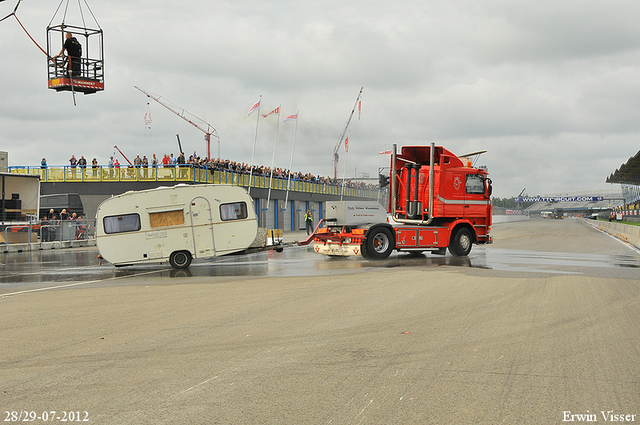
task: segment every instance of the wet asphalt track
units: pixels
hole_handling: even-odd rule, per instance
[[[0,288],[0,413],[10,421],[12,412],[75,411],[90,424],[366,424],[564,424],[568,419],[597,415],[597,422],[604,423],[603,412],[626,418],[625,423],[640,423],[640,253],[628,246],[575,220],[539,221],[494,225],[494,245],[474,248],[468,258],[394,255],[386,261],[370,262],[358,258],[332,259],[317,255],[307,248],[286,248],[283,253],[269,252],[196,262],[186,271],[173,271],[168,265],[121,268],[98,264],[94,248],[3,255]]]
[[[520,275],[533,274],[581,274],[591,276],[608,276],[635,278],[640,274],[640,251],[613,239],[573,220],[556,221],[548,220],[535,220],[528,222],[504,223],[494,226],[495,244],[486,246],[474,246],[468,257],[457,258],[450,255],[440,256],[429,253],[413,256],[406,253],[393,253],[389,259],[382,261],[368,261],[360,257],[343,258],[327,257],[314,253],[312,247],[287,246],[282,253],[267,251],[242,255],[234,255],[205,260],[196,260],[188,270],[174,270],[166,263],[116,268],[107,263],[99,264],[96,248],[83,248],[12,253],[0,257],[0,294],[53,287],[110,285],[137,282],[136,277],[144,277],[144,284],[156,282],[161,283],[173,278],[225,277],[299,277],[358,273],[369,269],[397,267],[421,269],[446,266],[473,269],[487,269]],[[553,236],[554,228],[575,228],[592,235],[594,239],[591,246],[572,244],[570,239],[559,243],[549,239],[546,247],[543,239]],[[500,240],[505,228],[531,229],[531,234],[506,245]],[[528,249],[527,240],[535,240],[535,248]],[[535,233],[540,226],[548,231]]]

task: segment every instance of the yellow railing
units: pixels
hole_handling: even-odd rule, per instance
[[[249,187],[250,175],[236,172],[189,167],[125,167],[113,168],[100,166],[96,168],[89,167],[85,168],[66,166],[62,167],[51,167],[44,169],[37,167],[9,167],[9,173],[39,175],[42,182],[79,182],[83,183],[100,182],[173,182],[227,184]],[[289,180],[281,178],[272,178],[271,183],[271,190],[286,190],[288,183],[290,192],[301,192],[331,195],[374,199],[378,199],[379,193],[377,189],[355,188],[347,186],[326,184],[295,180]],[[251,179],[251,187],[269,189],[269,177],[253,175]]]

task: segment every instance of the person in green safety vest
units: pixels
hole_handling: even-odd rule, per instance
[[[304,220],[306,225],[306,229],[308,236],[313,230],[313,217],[311,212],[309,211],[311,210],[307,210],[306,215],[305,213]]]

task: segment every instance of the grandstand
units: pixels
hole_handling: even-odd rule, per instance
[[[615,189],[610,191],[595,193],[567,194],[553,195],[545,197],[526,198],[516,198],[515,201],[521,203],[534,202],[524,210],[531,217],[553,216],[552,212],[562,208],[565,215],[570,215],[588,217],[598,214],[602,217],[607,217],[611,212],[615,212],[617,217],[625,221],[640,221],[640,150],[635,156],[631,157],[606,179],[606,183],[621,184],[620,190]]]
[[[624,164],[606,179],[607,183],[621,184],[622,194],[625,203],[616,210],[624,216],[635,221],[640,221],[640,151],[632,157]]]
[[[542,217],[558,209],[562,209],[565,216],[577,216],[586,217],[603,212],[609,212],[625,203],[621,191],[610,191],[606,192],[600,191],[592,193],[553,195],[544,197],[532,197],[516,198],[516,202],[535,202],[524,210],[531,217]]]

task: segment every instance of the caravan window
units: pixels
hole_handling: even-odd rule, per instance
[[[150,227],[154,228],[180,225],[184,225],[185,222],[184,217],[184,209],[170,211],[154,212],[150,212],[149,215],[150,223]]]
[[[125,214],[127,215],[112,216],[104,217],[103,222],[105,234],[109,234],[136,231],[141,230],[140,217],[138,214]]]
[[[237,202],[239,203],[221,204],[220,207],[220,216],[222,221],[238,220],[247,218],[247,207],[245,202]]]

